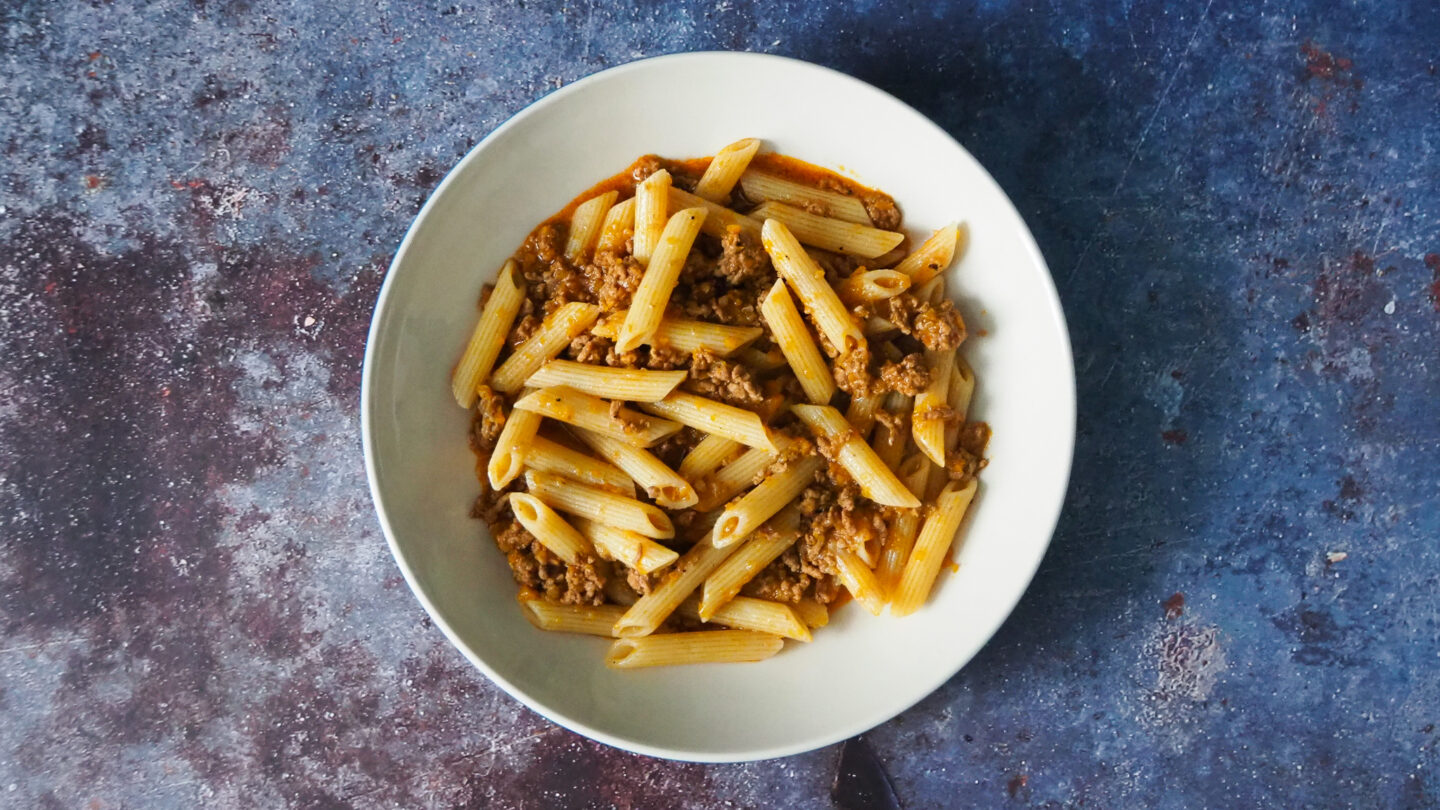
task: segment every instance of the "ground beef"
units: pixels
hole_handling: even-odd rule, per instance
[[[593,555],[583,555],[573,564],[568,564],[547,549],[516,521],[512,520],[495,532],[495,544],[505,553],[514,579],[520,586],[538,591],[548,601],[564,604],[603,605],[605,576],[599,561]]]
[[[644,273],[644,267],[631,256],[621,256],[609,250],[596,252],[591,264],[584,267],[587,284],[603,313],[610,313],[628,307]]]
[[[936,406],[914,416],[913,418],[922,421],[942,420],[948,422],[958,421],[959,417],[958,412],[947,406]]]
[[[613,367],[635,368],[641,365],[641,355],[637,352],[618,353],[613,340],[586,332],[579,335],[572,339],[565,352],[566,357],[577,362],[596,364],[602,364]]]
[[[783,553],[757,574],[741,591],[746,595],[763,599],[788,603],[795,603],[804,598],[814,583],[814,579],[802,571],[799,552],[793,547]]]
[[[985,422],[966,422],[959,430],[956,448],[946,455],[946,469],[949,479],[957,481],[967,481],[977,475],[988,463],[983,454],[990,436],[990,429]]]
[[[869,265],[870,260],[863,257],[834,253],[814,248],[806,250],[825,273],[827,281],[833,286],[838,285],[842,280],[851,276],[859,269]]]
[[[609,404],[609,412],[611,419],[618,423],[624,433],[637,433],[645,428],[649,423],[649,417],[625,407],[624,400],[612,400]]]
[[[702,347],[694,353],[690,368],[690,378],[682,385],[686,391],[733,405],[744,407],[758,406],[764,399],[750,369],[740,364],[723,359],[708,349]]]
[[[721,241],[722,252],[715,270],[716,274],[732,285],[769,279],[769,283],[773,284],[774,271],[769,257],[757,237],[741,230],[738,226],[730,226]]]
[[[893,231],[898,230],[902,219],[901,214],[893,199],[887,195],[876,193],[867,196],[864,201],[867,212],[872,222],[876,228]]]
[[[879,314],[891,321],[900,331],[917,339],[928,349],[940,351],[958,347],[966,338],[966,329],[962,319],[950,300],[945,300],[938,305],[922,302],[909,293],[903,293],[883,301]]]
[[[924,390],[930,384],[931,374],[925,363],[923,354],[917,352],[905,355],[899,361],[886,361],[876,366],[866,345],[861,345],[837,359],[831,368],[837,387],[854,397],[879,396],[894,391],[913,396]],[[891,347],[887,344],[879,344],[879,348]]]
[[[771,478],[785,473],[799,461],[815,452],[815,446],[809,439],[802,437],[791,437],[792,441],[767,467],[758,474],[752,484],[758,484],[767,478]]]
[[[648,595],[651,591],[653,586],[649,575],[641,573],[633,569],[626,568],[627,574],[626,582],[638,595]]]
[[[648,350],[644,364],[645,368],[655,370],[674,370],[686,368],[692,359],[690,354],[669,346],[659,345],[651,345]]]
[[[506,341],[508,348],[514,349],[521,345],[538,331],[542,324],[542,318],[533,313],[522,313],[509,334]],[[532,303],[527,300],[526,305]]]
[[[481,385],[478,389],[477,404],[472,416],[470,443],[472,448],[476,453],[487,453],[493,449],[506,419],[506,400],[487,386]]]
[[[631,179],[637,184],[642,182],[656,172],[665,167],[664,161],[656,155],[645,155],[638,159],[632,166]]]
[[[690,427],[686,427],[648,448],[650,452],[673,470],[677,468],[685,456],[704,437],[701,433]]]

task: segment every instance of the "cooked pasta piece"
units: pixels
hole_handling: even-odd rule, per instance
[[[948,394],[948,405],[957,413],[957,427],[967,419],[975,385],[974,372],[964,358],[957,353],[954,358],[955,366],[949,381]]]
[[[896,469],[910,441],[910,417],[912,412],[914,397],[893,391],[886,394],[883,408],[889,415],[889,419],[876,428],[872,446],[886,466],[892,469]]]
[[[614,252],[622,251],[626,242],[633,236],[635,216],[636,198],[632,197],[611,206],[602,225],[596,249]]]
[[[677,471],[681,477],[693,483],[709,475],[723,464],[732,459],[742,451],[743,445],[731,439],[721,436],[712,434],[704,437],[683,459]]]
[[[452,392],[458,404],[468,409],[475,405],[478,386],[488,378],[524,298],[524,291],[514,280],[517,266],[513,259],[507,261],[498,274],[496,282],[485,304],[462,357],[452,373]]]
[[[573,338],[590,328],[599,315],[599,308],[595,305],[578,302],[569,302],[554,310],[544,321],[539,330],[517,348],[514,352],[491,376],[490,385],[496,391],[508,394],[518,390],[530,376],[547,361],[553,358],[568,345]]]
[[[551,603],[540,597],[520,598],[523,613],[532,624],[543,631],[562,632],[614,638],[613,626],[626,609],[619,605],[575,605]]]
[[[625,472],[661,507],[674,510],[690,508],[698,502],[698,497],[692,485],[648,451],[622,440],[601,433],[576,428],[575,435],[598,454]]]
[[[576,530],[540,499],[528,493],[513,492],[508,496],[511,510],[524,528],[549,550],[568,564],[576,564],[582,555],[588,554],[591,549],[590,543]]]
[[[616,351],[629,352],[650,341],[658,329],[671,295],[706,214],[702,208],[690,208],[679,211],[670,218],[664,228],[633,298],[616,340]]]
[[[832,217],[867,226],[873,224],[864,205],[859,198],[799,183],[751,168],[743,174],[739,181],[746,198],[757,201],[776,201],[807,209],[818,209]]]
[[[791,605],[792,609],[811,630],[828,625],[829,617],[829,608],[813,598],[807,597],[799,600]]]
[[[912,415],[912,436],[915,444],[933,461],[942,468],[945,464],[944,429],[946,422],[937,415],[947,410],[949,378],[954,368],[954,349],[940,351],[925,350],[926,366],[931,369],[931,382],[927,388],[915,397]]]
[[[781,349],[776,345],[765,351],[762,351],[753,347],[748,347],[740,350],[735,356],[747,366],[762,374],[774,371],[787,365],[787,361]]]
[[[566,360],[557,359],[544,363],[525,383],[528,387],[539,388],[562,385],[600,398],[630,401],[657,401],[669,395],[688,375],[686,371],[656,371],[593,365]]]
[[[778,280],[760,304],[762,315],[774,335],[774,339],[796,376],[811,403],[826,404],[833,396],[836,388],[833,376],[786,289],[784,281]]]
[[[707,622],[731,628],[769,633],[810,643],[812,636],[807,626],[788,605],[778,602],[748,597],[736,597],[717,610]],[[681,604],[676,613],[685,618],[700,620],[698,596],[692,595]]]
[[[815,475],[826,463],[824,456],[816,454],[802,457],[785,470],[768,477],[744,496],[728,506],[716,523],[713,532],[713,545],[721,549],[739,542],[790,503],[813,481]],[[819,406],[795,406],[799,408]]]
[[[662,169],[655,172],[636,187],[635,197],[636,201],[632,245],[632,253],[635,259],[643,264],[648,264],[654,251],[658,246],[668,218],[668,201],[672,178],[667,170]]]
[[[958,482],[950,482],[938,495],[935,506],[924,522],[895,591],[891,605],[891,614],[897,616],[908,615],[918,609],[928,597],[966,511],[977,489],[977,479],[972,478],[962,485]]]
[[[508,415],[487,463],[487,478],[493,490],[500,491],[524,471],[526,456],[543,419],[539,414],[512,408]]]
[[[525,468],[561,475],[598,487],[611,489],[633,497],[635,488],[630,476],[617,467],[589,456],[536,434],[524,450],[522,461]],[[512,413],[525,414],[538,418],[538,414],[522,411],[516,411]]]
[[[962,229],[954,222],[937,231],[916,249],[895,265],[894,270],[910,277],[912,286],[919,287],[944,272],[951,264],[957,252],[957,245],[963,253]],[[968,235],[968,228],[963,232]]]
[[[843,303],[851,306],[888,299],[908,290],[912,282],[909,277],[894,270],[866,270],[862,268],[839,283],[836,290]]]
[[[531,411],[568,424],[606,434],[641,447],[648,447],[678,431],[681,427],[681,423],[651,417],[564,386],[554,386],[528,393],[515,403],[515,410]]]
[[[795,405],[792,410],[816,436],[843,443],[839,447],[837,460],[860,486],[863,496],[883,505],[905,508],[919,507],[920,502],[916,495],[908,490],[870,446],[866,444],[837,410],[829,406]]]
[[[769,433],[757,414],[751,411],[692,394],[676,391],[662,401],[647,403],[638,403],[641,408],[649,412],[688,426],[707,434],[720,435],[751,447],[774,449],[774,444]]]
[[[796,207],[773,201],[763,203],[750,213],[753,218],[763,220],[773,219],[784,223],[801,243],[839,254],[873,258],[886,254],[899,245],[905,238],[903,233],[883,230],[839,219],[817,215]]]
[[[763,334],[763,329],[756,327],[733,326],[694,320],[665,318],[660,323],[655,332],[643,342],[665,346],[681,352],[694,354],[698,349],[704,348],[722,357],[727,357],[752,342]],[[621,325],[628,315],[628,310],[620,310],[593,327],[591,332],[598,336],[613,339],[618,337]]]
[[[617,634],[622,637],[646,636],[654,632],[660,625],[733,551],[729,548],[715,548],[707,537],[698,542],[681,557],[660,584],[636,601],[616,625]]]
[[[814,322],[836,353],[842,355],[866,344],[864,335],[833,289],[826,281],[823,271],[803,249],[784,223],[770,218],[762,226],[763,244],[779,274],[796,293]]]
[[[799,510],[792,504],[750,536],[748,540],[704,581],[698,616],[703,620],[709,620],[720,607],[734,598],[743,586],[799,539]]]
[[[620,563],[643,574],[648,574],[668,566],[678,558],[678,552],[654,541],[637,532],[608,525],[584,518],[575,517],[572,521],[575,527],[594,547],[600,556]]]
[[[669,517],[657,507],[601,489],[582,484],[573,480],[547,473],[527,471],[525,475],[526,486],[530,493],[554,509],[569,514],[619,528],[631,530],[651,538],[666,539],[674,537],[674,527]]]
[[[890,530],[880,554],[880,560],[876,567],[876,576],[884,593],[888,596],[892,594],[909,556],[919,529],[923,508],[899,511],[890,524]],[[902,461],[897,471],[907,488],[914,492],[927,492],[932,471],[939,471],[924,454],[917,452]]]
[[[845,419],[854,429],[862,441],[868,439],[875,421],[875,415],[886,395],[853,396],[845,414]],[[887,467],[892,466],[887,463]]]
[[[675,210],[698,207],[705,209],[708,215],[702,224],[702,232],[716,238],[723,238],[732,226],[758,237],[761,227],[760,221],[678,188],[671,188],[669,192],[669,206]]]
[[[878,616],[884,609],[886,602],[884,592],[871,568],[853,551],[841,550],[836,553],[836,564],[841,582],[856,600],[860,603],[871,613]]]
[[[565,251],[566,258],[575,264],[579,264],[589,257],[598,239],[605,218],[618,196],[618,191],[612,190],[603,193],[577,206],[572,215]]]
[[[705,663],[754,662],[771,657],[783,647],[783,640],[780,636],[743,630],[722,630],[654,635],[636,638],[623,637],[613,642],[606,658],[607,666],[620,669]]]
[[[700,495],[700,500],[696,507],[699,511],[708,511],[722,505],[732,497],[751,485],[752,481],[774,461],[778,454],[775,450],[767,448],[751,448],[733,461],[725,465],[708,479],[697,482],[697,491]]]
[[[695,188],[694,193],[698,196],[716,203],[723,203],[761,145],[759,140],[754,138],[746,138],[724,147],[714,156]]]

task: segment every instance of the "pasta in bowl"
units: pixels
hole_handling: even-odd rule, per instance
[[[781,650],[783,638],[808,643],[834,607],[851,598],[872,613],[913,614],[935,585],[976,488],[990,429],[967,418],[976,378],[960,352],[967,335],[964,319],[946,295],[947,271],[963,251],[969,234],[958,222],[943,226],[918,245],[909,245],[893,198],[793,158],[761,151],[761,140],[746,137],[703,159],[673,162],[649,155],[588,191],[535,229],[484,292],[476,326],[451,377],[452,395],[471,415],[470,443],[483,473],[473,513],[485,521],[519,585],[522,611],[540,629],[616,638],[605,661],[615,668],[763,660]]]
[[[444,181],[407,234],[382,291],[367,351],[361,413],[371,488],[388,542],[412,590],[446,636],[495,683],[544,716],[603,742],[658,756],[724,762],[795,753],[856,734],[913,704],[966,663],[1006,618],[1040,562],[1063,497],[1073,439],[1073,375],[1062,317],[1043,261],[1018,216],[988,175],[947,136],[904,105],[856,80],[799,62],[745,54],[694,54],[646,61],[595,76],[538,103],[488,137]],[[805,113],[843,102],[857,121],[843,132],[809,126]],[[646,150],[679,159],[647,161],[595,186]],[[729,156],[743,158],[728,185],[711,177]],[[581,121],[626,121],[575,137]]]

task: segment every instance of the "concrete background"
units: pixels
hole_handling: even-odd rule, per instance
[[[544,93],[607,66],[667,51],[725,48],[784,53],[835,67],[892,91],[945,126],[991,170],[1030,223],[1056,275],[1076,349],[1080,405],[1077,457],[1067,510],[1043,570],[1008,625],[967,669],[913,710],[865,735],[907,807],[1438,807],[1440,487],[1440,13],[1434,3],[911,3],[574,3],[116,2],[8,2],[0,10],[0,792],[3,807],[163,808],[205,806],[828,807],[838,748],[772,762],[712,767],[645,760],[586,741],[529,713],[475,673],[428,622],[388,556],[366,492],[358,434],[359,363],[375,294],[402,231],[445,170],[490,129]]]

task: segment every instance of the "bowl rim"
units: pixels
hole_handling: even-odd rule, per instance
[[[548,720],[578,734],[616,748],[648,756],[673,760],[712,763],[746,762],[790,756],[838,743],[882,724],[910,709],[942,687],[988,645],[1028,590],[1050,546],[1064,506],[1073,469],[1077,408],[1073,349],[1065,316],[1053,277],[1029,227],[1004,190],[980,161],[942,127],[898,97],[865,81],[835,69],[800,59],[766,53],[704,50],[669,54],[639,59],[598,71],[545,95],[513,114],[478,142],[446,173],[413,219],[386,270],[367,333],[360,390],[362,444],[368,488],[389,550],[413,595],[447,640],[471,663],[512,698]],[[397,541],[380,488],[375,453],[372,409],[377,340],[397,270],[411,248],[420,226],[449,185],[496,140],[526,118],[596,84],[614,80],[632,72],[655,69],[659,65],[682,62],[719,62],[731,60],[761,62],[822,74],[828,79],[888,98],[913,117],[910,124],[931,129],[967,157],[995,187],[1008,210],[1021,224],[1020,243],[1042,271],[1047,313],[1055,322],[1068,363],[1064,364],[1068,379],[1065,402],[1055,404],[1067,411],[1069,427],[1061,463],[1064,471],[1059,491],[1047,499],[1047,538],[1028,565],[1023,582],[983,634],[984,640],[971,655],[909,691],[915,696],[892,711],[887,708],[841,725],[833,732],[786,744],[729,753],[704,752],[653,745],[602,730],[541,704],[516,684],[499,675],[485,660],[465,644],[422,590]]]

